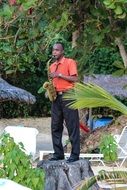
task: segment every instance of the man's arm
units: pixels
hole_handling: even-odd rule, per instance
[[[78,77],[75,75],[70,76],[66,76],[60,73],[59,76],[59,78],[61,78],[68,81],[73,82],[77,82],[78,81]]]
[[[78,77],[75,75],[70,76],[64,75],[60,73],[54,72],[55,73],[51,73],[50,76],[52,78],[57,78],[55,77],[59,78],[72,82],[77,82],[78,81]]]

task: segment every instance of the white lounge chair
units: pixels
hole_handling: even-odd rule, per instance
[[[16,190],[33,190],[29,188],[28,188],[17,183],[9,179],[4,178],[0,178],[0,190],[11,190],[9,189]]]
[[[23,143],[25,151],[26,154],[31,155],[32,155],[34,159],[34,157],[36,153],[36,137],[38,133],[38,130],[36,128],[19,126],[6,126],[4,130],[5,132],[10,134],[10,136],[14,138],[15,143],[17,143],[17,144],[21,142]]]
[[[117,166],[122,166],[127,158],[127,126],[125,126],[122,131],[120,135],[121,136],[117,136],[116,140],[118,148],[118,162],[116,162]]]
[[[103,154],[99,154],[89,153],[90,154],[85,153],[81,153],[80,156],[81,160],[82,159],[86,158],[90,160],[88,161],[95,162],[93,161],[100,162],[104,167],[105,165],[102,159],[103,158]],[[44,155],[51,154],[52,154],[55,152],[51,150],[50,151],[42,150],[40,152],[40,160],[43,160],[44,159]],[[64,153],[65,157],[66,160],[70,155],[70,153]]]

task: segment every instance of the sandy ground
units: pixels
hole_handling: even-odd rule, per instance
[[[8,119],[0,119],[0,133],[2,133],[5,127],[10,126],[20,126],[36,128],[38,131],[39,132],[36,139],[37,141],[36,148],[37,146],[37,152],[38,154],[39,150],[51,150],[53,149],[52,145],[51,134],[51,127],[50,129],[51,118],[49,117],[44,117],[42,118],[24,118]],[[63,135],[63,144],[65,144],[67,139],[68,139],[67,132],[65,128]],[[28,136],[29,138],[29,133]]]
[[[40,133],[43,132],[45,134],[49,134],[50,132],[50,124],[51,120],[50,116],[49,118],[42,117],[44,118],[25,118],[27,119],[23,118],[9,119],[0,119],[0,130],[3,130],[5,127],[11,125],[9,126],[18,125],[28,127],[34,127],[38,129]]]

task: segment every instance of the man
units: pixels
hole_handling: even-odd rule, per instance
[[[50,76],[53,80],[53,85],[55,86],[57,93],[57,97],[55,101],[53,101],[51,111],[51,123],[52,139],[54,151],[54,155],[53,156],[50,160],[59,160],[64,159],[64,151],[62,143],[63,122],[65,121],[69,136],[69,137],[72,147],[70,158],[66,161],[69,162],[73,162],[79,160],[80,148],[80,142],[79,125],[79,121],[78,110],[74,110],[70,109],[67,105],[69,101],[65,100],[63,100],[63,94],[74,87],[74,83],[78,80],[77,73],[77,66],[76,62],[72,59],[64,57],[64,48],[62,43],[57,43],[53,46],[52,55],[56,60],[50,67]]]

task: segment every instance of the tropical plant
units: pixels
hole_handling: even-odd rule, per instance
[[[70,108],[76,109],[100,107],[108,107],[115,110],[119,111],[124,114],[126,115],[127,113],[127,107],[115,98],[112,95],[102,88],[94,84],[88,84],[90,83],[85,84],[77,83],[74,88],[74,89],[69,91],[64,95],[64,99],[67,100],[72,100],[70,101],[72,102],[67,105],[71,107]],[[127,172],[119,171],[114,171],[110,172],[104,171],[100,171],[98,175],[90,178],[87,180],[83,181],[81,185],[76,189],[79,190],[87,190],[95,183],[100,180],[104,180],[111,179],[115,180],[116,179],[122,179],[123,183],[127,182],[126,181]],[[117,159],[117,146],[116,146],[114,138],[110,135],[108,136],[106,135],[103,139],[100,145],[100,148],[104,155],[104,158],[109,161],[113,161]]]
[[[85,76],[86,75],[98,74],[102,74],[106,75],[107,74],[111,74],[118,70],[119,69],[116,64],[116,62],[120,62],[121,61],[123,67],[125,68],[121,60],[120,56],[118,52],[119,51],[114,48],[108,47],[100,47],[102,48],[97,48],[92,52],[91,53],[88,57],[88,58],[86,62],[87,63],[82,66],[83,68]],[[122,72],[121,74],[123,74]]]
[[[116,61],[112,64],[118,69],[116,71],[111,74],[114,76],[119,76],[126,75],[127,73],[127,69],[123,64],[122,62],[117,60],[118,61]]]
[[[115,138],[114,139],[113,135],[109,134],[107,135],[103,135],[101,138],[99,148],[100,148],[100,152],[104,155],[104,160],[109,162],[113,162],[117,160],[118,159],[117,152],[117,144]]]
[[[1,154],[0,161],[0,165],[1,163],[0,170],[0,178],[7,178],[12,180],[18,183],[28,187],[32,189],[33,190],[39,190],[44,188],[44,171],[41,169],[37,168],[33,168],[32,165],[30,156],[26,155],[24,151],[24,147],[22,143],[17,144],[15,143],[13,138],[8,135],[10,134],[2,134],[0,138],[0,156]]]
[[[116,0],[112,1],[113,0],[103,0],[103,2],[107,8],[113,10],[115,15],[116,15],[117,18],[125,18],[126,14],[126,0],[118,0],[120,1]]]
[[[97,181],[108,180],[110,179],[111,181],[111,179],[115,181],[115,179],[121,179],[121,183],[127,183],[127,172],[125,171],[113,171],[109,172],[104,170],[101,170],[98,175],[92,177],[82,182],[82,184],[75,190],[89,190],[91,186],[97,182]]]
[[[116,171],[115,172],[114,167],[110,166],[112,167],[112,171],[108,172],[110,171],[103,170],[99,171],[98,175],[93,176],[88,179],[83,181],[78,187],[76,190],[87,190],[91,188],[95,183],[99,181],[103,181],[103,180],[108,182],[116,184],[117,182],[121,184],[126,184],[127,182],[126,178],[127,174],[127,172],[125,171]],[[103,153],[104,157],[104,160],[110,162],[111,164],[115,161],[117,160],[117,145],[115,140],[113,136],[109,134],[102,136],[99,148],[100,148],[100,152]]]
[[[119,111],[124,114],[127,115],[127,107],[119,101],[113,96],[108,92],[102,88],[97,85],[88,83],[84,84],[78,83],[77,82],[73,90],[68,91],[64,96],[64,99],[67,100],[71,100],[71,103],[69,103],[69,106],[74,109],[92,108],[101,107],[108,107],[115,110]]]

